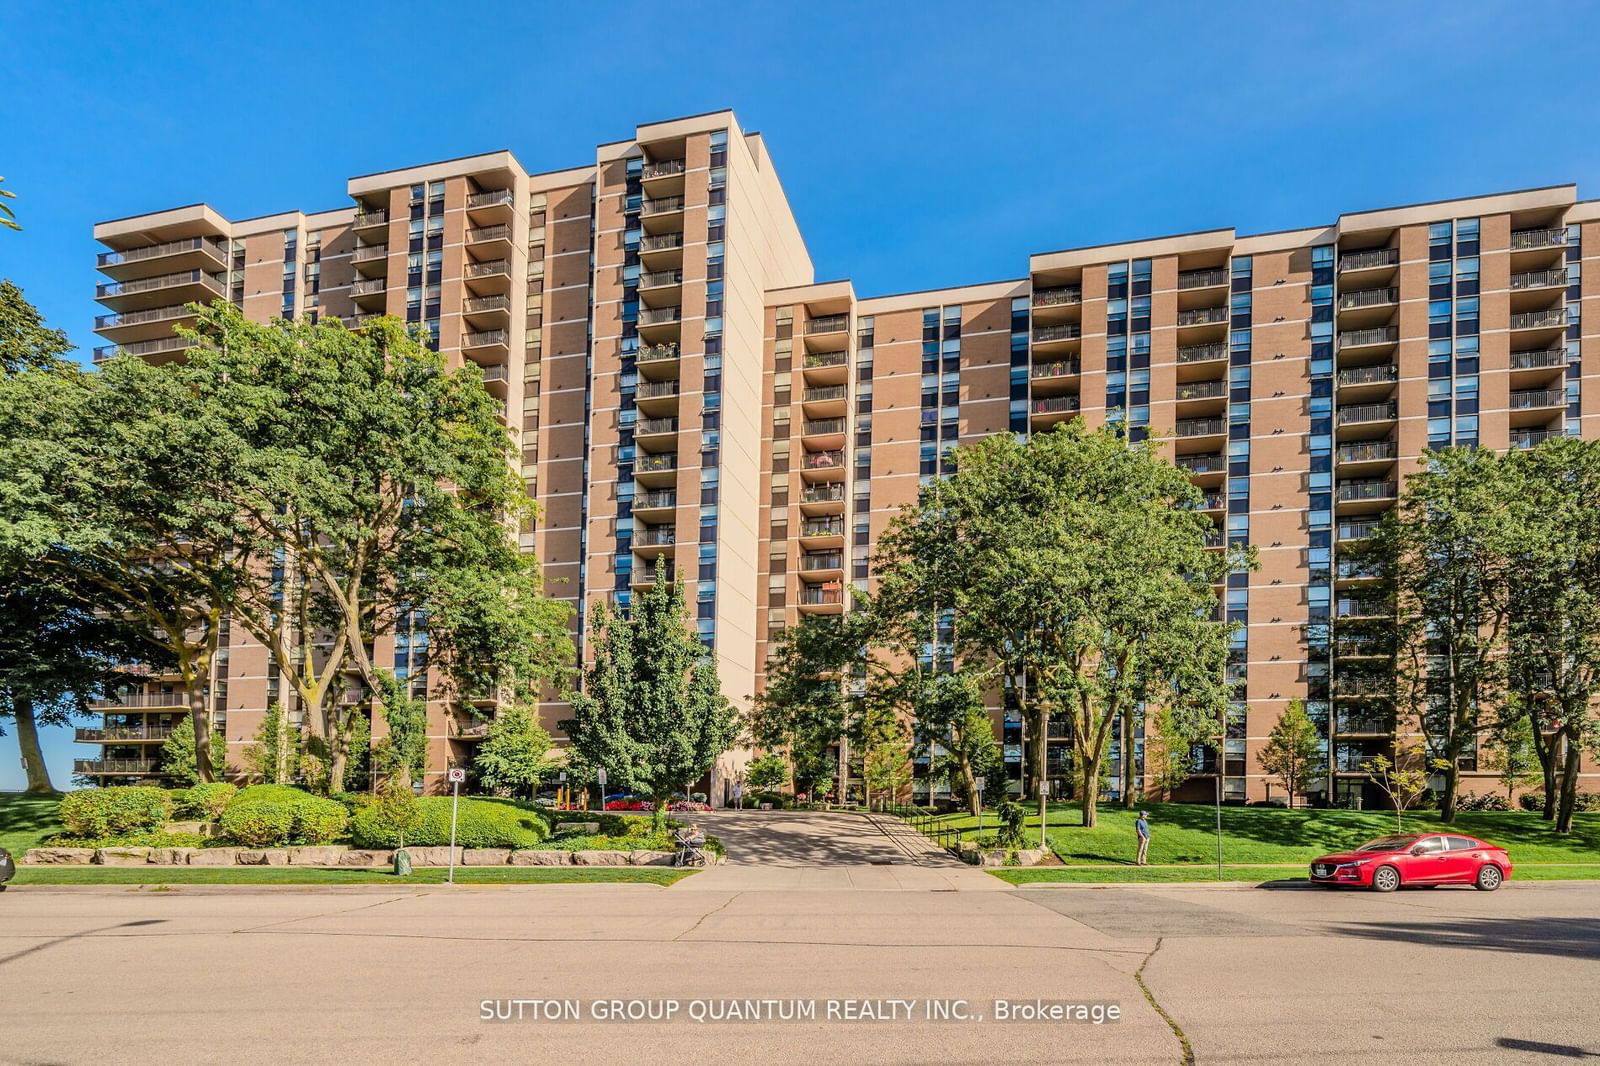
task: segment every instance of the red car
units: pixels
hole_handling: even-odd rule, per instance
[[[1367,887],[1380,892],[1390,892],[1404,885],[1470,884],[1483,891],[1495,891],[1513,872],[1507,851],[1475,838],[1455,834],[1415,833],[1381,838],[1369,842],[1352,851],[1322,856],[1311,863],[1309,881],[1318,885]]]

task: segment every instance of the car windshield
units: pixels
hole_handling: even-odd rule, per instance
[[[1368,842],[1356,850],[1359,852],[1373,852],[1401,850],[1414,842],[1418,838],[1411,836],[1397,836],[1381,838]]]

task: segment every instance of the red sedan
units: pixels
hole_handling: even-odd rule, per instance
[[[1403,885],[1470,884],[1483,891],[1495,891],[1513,872],[1507,851],[1478,839],[1455,834],[1415,833],[1375,839],[1352,851],[1319,857],[1310,866],[1309,881],[1318,885],[1367,887],[1380,892],[1391,892]]]

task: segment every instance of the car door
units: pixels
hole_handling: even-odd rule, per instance
[[[1439,884],[1445,876],[1447,852],[1445,838],[1436,836],[1419,839],[1400,862],[1403,883],[1416,884]]]
[[[1447,846],[1442,883],[1471,883],[1475,881],[1478,869],[1487,855],[1480,843],[1474,839],[1457,836],[1446,836]]]

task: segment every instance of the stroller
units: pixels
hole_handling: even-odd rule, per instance
[[[687,827],[677,830],[674,837],[677,848],[675,865],[681,867],[705,867],[710,865],[710,858],[705,846],[707,841],[704,832],[697,827]]]

